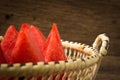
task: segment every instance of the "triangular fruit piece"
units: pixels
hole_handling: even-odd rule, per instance
[[[12,24],[7,30],[1,43],[1,47],[5,57],[6,61],[7,59],[8,64],[11,58],[11,54],[13,49],[15,45],[18,34],[18,32]]]
[[[66,56],[65,56],[61,41],[60,42],[60,38],[57,28],[57,26],[53,24],[52,27],[52,29],[50,33],[49,34],[44,47],[43,50],[43,54],[45,57],[45,61],[48,62],[53,61],[66,60]]]
[[[33,36],[35,39],[39,47],[39,50],[40,48],[42,52],[42,49],[45,43],[46,38],[45,37],[41,31],[41,30],[36,27],[37,26],[31,25],[31,31],[34,36]]]
[[[0,64],[4,63],[8,63],[7,62],[5,59],[3,52],[1,48],[1,44],[0,47]]]
[[[56,37],[58,41],[59,39],[60,44],[61,42],[61,40],[59,32],[57,28],[57,24],[55,23],[53,23],[52,27],[53,29],[56,33],[57,37]],[[62,45],[62,44],[61,43],[61,45]]]
[[[44,59],[40,49],[39,48],[35,39],[33,36],[35,36],[31,33],[30,26],[31,25],[24,23],[21,28],[19,33],[18,36],[15,46],[13,50],[12,54],[11,58],[12,56],[12,60],[11,63],[22,63],[31,62],[35,63],[39,61],[44,61]]]

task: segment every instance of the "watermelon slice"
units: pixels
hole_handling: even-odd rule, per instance
[[[21,28],[19,33],[18,36],[15,46],[13,50],[11,58],[12,58],[11,64],[12,63],[22,63],[31,62],[35,63],[39,61],[44,61],[44,59],[40,49],[39,48],[39,47],[35,39],[33,34],[31,32],[30,25],[25,23],[24,23]]]
[[[0,47],[0,64],[4,63],[8,63],[7,62],[5,59],[3,52],[1,48],[1,44]]]
[[[40,48],[42,52],[42,49],[45,43],[46,38],[45,37],[41,31],[41,30],[36,27],[37,26],[31,25],[31,31],[34,36],[35,39],[39,47],[39,50]]]
[[[15,45],[18,34],[18,32],[15,28],[14,25],[11,25],[7,30],[1,43],[1,47],[3,51],[6,61],[7,59],[8,64],[11,58],[11,54],[13,49]]]
[[[52,25],[52,29],[50,33],[49,34],[44,47],[43,50],[43,54],[45,58],[45,61],[48,62],[53,61],[66,60],[66,59],[63,49],[59,34],[59,32],[58,32],[56,24],[55,23]]]

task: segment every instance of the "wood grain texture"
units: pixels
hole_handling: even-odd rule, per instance
[[[120,80],[120,76],[119,78],[120,72],[120,24],[120,0],[62,0],[64,1],[58,0],[10,0],[1,0],[0,3],[0,35],[3,35],[10,24],[14,24],[15,25],[17,29],[19,29],[22,23],[25,22],[38,26],[44,33],[47,36],[51,28],[52,23],[55,22],[59,25],[58,26],[60,33],[62,39],[66,40],[70,40],[88,44],[91,45],[98,34],[102,33],[106,33],[110,38],[110,47],[108,52],[108,56],[104,58],[97,76],[96,80]]]

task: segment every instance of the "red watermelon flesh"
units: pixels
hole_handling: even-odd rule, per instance
[[[14,80],[14,77],[7,78],[5,77],[0,77],[0,80]]]
[[[66,60],[66,58],[63,50],[62,43],[61,43],[59,34],[57,28],[57,26],[53,24],[51,32],[49,34],[44,47],[43,50],[43,54],[45,57],[45,61],[48,62],[53,61]]]
[[[8,63],[7,62],[5,59],[3,52],[1,48],[1,44],[0,47],[0,64],[4,63]]]
[[[31,33],[30,26],[31,25],[24,23],[21,28],[19,34],[14,48],[12,54],[12,59],[11,63],[22,63],[31,62],[35,63],[39,61],[44,61],[44,59],[40,49],[39,50],[39,46],[38,46],[36,41],[33,36],[35,36]]]
[[[1,43],[1,47],[3,51],[6,61],[7,59],[8,64],[11,58],[11,54],[13,49],[15,45],[18,34],[18,32],[12,24],[7,30]]]
[[[39,47],[39,50],[40,48],[42,52],[42,49],[45,43],[46,38],[45,37],[41,31],[41,30],[36,27],[37,26],[31,25],[31,31],[34,36],[35,39]]]
[[[4,80],[4,78],[2,77],[0,77],[0,80]]]
[[[61,41],[61,40],[59,32],[57,28],[57,24],[55,23],[54,22],[52,26],[53,30],[58,34],[56,34],[57,36],[56,39],[57,37],[60,43]],[[62,44],[61,43],[61,45],[62,45]]]

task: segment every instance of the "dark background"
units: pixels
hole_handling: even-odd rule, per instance
[[[97,76],[96,80],[120,80],[120,0],[62,0],[64,1],[58,0],[0,0],[0,35],[4,35],[5,32],[9,25],[14,24],[17,29],[19,29],[22,24],[22,23],[26,22],[38,26],[45,35],[47,37],[48,34],[51,28],[52,23],[55,22],[58,24],[58,28],[62,39],[71,41],[75,41],[83,43],[90,45],[94,42],[94,40],[98,34],[105,33],[110,37],[110,46],[108,51],[108,55],[103,58],[101,66],[97,75]]]

